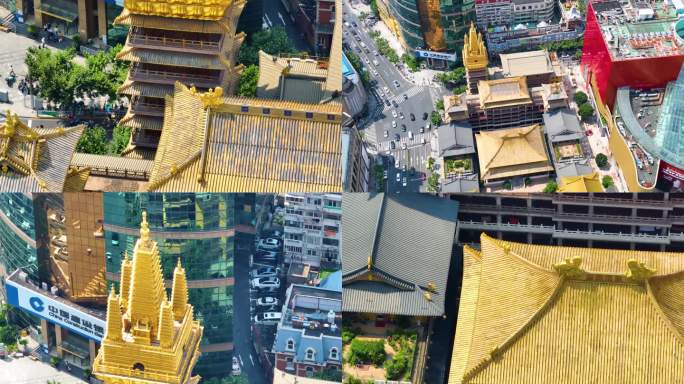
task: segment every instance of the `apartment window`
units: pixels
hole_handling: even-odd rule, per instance
[[[314,371],[313,367],[309,366],[307,366],[306,369],[306,376],[309,377],[313,377],[314,373]]]
[[[249,107],[247,106],[241,106],[241,112],[245,113],[249,112]]]
[[[287,358],[286,359],[286,370],[291,371],[292,371],[295,369],[293,361],[293,358],[289,357]]]
[[[332,360],[338,360],[338,349],[336,348],[331,348],[330,353],[329,359],[330,358]]]
[[[268,115],[272,112],[271,111],[270,108],[263,108],[262,111],[263,114]]]
[[[292,111],[290,110],[284,110],[284,116],[291,117],[292,115]]]
[[[306,350],[305,359],[308,360],[314,360],[315,352],[313,348],[309,348]]]
[[[293,339],[291,338],[287,340],[286,350],[290,351],[294,351],[294,344],[295,344]]]
[[[335,115],[329,114],[328,113],[327,118],[330,121],[334,121],[336,117]]]
[[[308,119],[312,119],[314,116],[315,115],[311,112],[307,112],[306,111],[305,116]]]

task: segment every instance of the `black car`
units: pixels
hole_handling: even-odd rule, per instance
[[[415,115],[412,113],[410,113],[410,117],[411,121],[415,121]]]
[[[428,114],[429,113],[425,112],[423,114],[423,120],[427,120],[428,116]]]
[[[396,133],[395,134],[394,136],[395,140],[400,141],[401,137],[400,138],[400,134]]]
[[[398,108],[398,102],[397,104],[396,100],[392,100],[392,103],[395,108]]]
[[[353,27],[355,28],[359,27],[358,26],[356,22],[352,22]]]
[[[385,100],[385,104],[388,106],[391,106],[391,104],[389,100]]]
[[[406,132],[407,130],[407,128],[405,124],[403,124],[401,125],[402,129],[402,132]]]
[[[394,141],[391,141],[390,143],[390,147],[391,149],[395,149],[396,147],[396,145]]]

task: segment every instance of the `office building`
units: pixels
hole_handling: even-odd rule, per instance
[[[224,0],[210,3],[194,0],[163,2],[153,2],[141,0],[126,1],[123,12],[116,18],[115,24],[129,27],[129,35],[124,47],[117,58],[131,63],[128,76],[118,91],[130,97],[130,106],[125,116],[121,119],[120,124],[133,129],[127,154],[133,152],[130,156],[151,158],[159,143],[165,114],[165,97],[173,95],[175,81],[202,89],[222,87],[227,94],[232,94],[237,83],[242,66],[235,66],[235,57],[245,37],[243,32],[235,34],[238,20],[246,1]]]
[[[336,0],[283,0],[288,6],[290,14],[294,20],[295,24],[304,36],[311,47],[313,47],[316,56],[327,56],[330,51],[333,39],[333,33],[335,21],[336,5]]]
[[[622,383],[671,382],[684,373],[684,361],[678,358],[684,351],[680,338],[684,330],[681,323],[682,254],[563,246],[533,245],[504,241],[482,234],[479,248],[463,247],[463,275],[460,303],[450,303],[459,309],[448,383],[457,384],[492,382],[520,383],[539,382],[573,383],[582,382],[618,382]]]
[[[179,258],[186,272],[189,300],[194,309],[195,316],[205,327],[201,348],[202,354],[196,370],[202,377],[229,376],[233,345],[233,294],[234,278],[233,271],[237,250],[248,247],[253,243],[254,195],[248,194],[137,193],[104,193],[104,223],[107,257],[107,279],[115,282],[120,280],[121,263],[127,253],[130,258],[139,235],[137,230],[143,210],[147,212],[151,238],[158,244],[163,275],[168,287],[171,283],[173,272]]]
[[[131,260],[126,258],[122,261],[120,291],[118,295],[111,289],[107,302],[107,326],[102,345],[93,365],[93,374],[105,384],[117,384],[124,380],[132,384],[159,382],[174,384],[196,384],[200,378],[193,375],[193,369],[199,357],[203,328],[194,318],[192,305],[188,304],[188,291],[185,271],[179,258],[173,273],[171,296],[166,291],[157,243],[150,238],[150,228],[143,210],[139,238],[135,244]]]
[[[343,190],[351,192],[362,192],[367,191],[370,179],[370,158],[361,138],[356,126],[342,128],[342,155],[341,160],[343,184]]]
[[[285,195],[285,206],[286,210],[284,224],[284,254],[286,263],[296,263],[307,264],[314,267],[338,269],[340,262],[339,244],[340,240],[340,230],[342,207],[342,194],[299,194],[291,193]]]

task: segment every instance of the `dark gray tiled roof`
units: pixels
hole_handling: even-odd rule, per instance
[[[578,140],[582,138],[584,134],[583,130],[577,117],[574,112],[567,108],[563,108],[544,113],[543,118],[545,127],[545,131],[551,143],[573,140]]]
[[[362,312],[419,316],[441,316],[444,311],[444,300],[458,209],[458,202],[425,194],[390,195],[359,193],[346,193],[343,198],[345,205],[342,221],[342,241],[341,245],[343,276],[343,311],[348,312]],[[373,281],[353,279],[368,273],[373,274]],[[424,296],[432,283],[436,287],[429,300]],[[368,271],[369,256],[372,257],[372,271]]]
[[[453,179],[448,179],[444,180],[441,187],[440,192],[444,193],[477,192],[480,190],[478,174],[474,173],[475,174],[460,177]]]
[[[577,162],[556,163],[556,173],[558,177],[570,177],[591,174],[595,170],[588,164],[588,160],[585,159]]]
[[[445,157],[456,156],[475,153],[474,139],[472,129],[469,125],[457,124],[452,124],[438,127],[439,155]]]

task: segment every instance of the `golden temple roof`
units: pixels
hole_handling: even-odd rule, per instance
[[[340,168],[342,107],[340,103],[310,104],[285,101],[216,96],[211,99],[177,82],[174,98],[166,98],[165,120],[149,184],[150,191],[221,191],[225,192],[258,191],[341,191],[341,172]]]
[[[575,193],[598,192],[604,192],[598,172],[593,172],[593,173],[584,175],[563,177],[560,178],[560,185],[557,192],[562,193]]]
[[[548,246],[514,243],[494,239],[482,234],[480,252],[464,246],[464,269],[457,327],[449,376],[449,384],[474,383],[641,383],[675,383],[684,373],[684,266],[684,254],[674,253]]]
[[[0,191],[47,192],[59,192],[63,190],[69,164],[77,143],[83,131],[83,126],[64,128],[60,127],[55,129],[31,128],[16,115],[8,111],[6,115],[6,120],[0,127]]]
[[[481,179],[486,180],[497,179],[544,172],[553,171],[546,148],[540,124],[526,127],[502,129],[491,131],[481,131],[475,134],[479,160]]]
[[[462,52],[464,66],[469,70],[478,70],[487,68],[488,64],[488,56],[483,37],[481,33],[478,33],[474,23],[472,21],[468,32],[464,38],[464,44]]]
[[[115,19],[113,24],[117,25],[134,26],[146,28],[168,30],[207,33],[215,33],[232,32],[226,28],[226,24],[214,21],[201,20],[177,18],[173,18],[161,16],[150,16],[133,14],[124,8],[120,14]]]
[[[174,272],[173,285],[173,298],[169,300],[164,284],[158,246],[150,237],[150,231],[146,213],[143,211],[139,238],[135,243],[133,259],[123,258],[121,270],[121,294],[117,295],[112,287],[107,302],[107,330],[100,349],[93,365],[93,373],[106,384],[120,383],[124,380],[134,383],[155,383],[186,384],[195,382],[199,379],[192,376],[192,370],[199,356],[199,347],[203,329],[193,318],[193,307],[187,303],[187,289],[184,270],[179,262]]]
[[[227,8],[233,6],[243,7],[247,0],[170,0],[166,1],[152,0],[124,0],[124,8],[132,13],[142,15],[172,17],[189,19],[212,20],[218,20],[222,18]]]
[[[532,100],[528,89],[525,77],[509,77],[509,78],[481,81],[478,82],[478,89],[481,108],[503,107],[521,104],[531,104]]]

